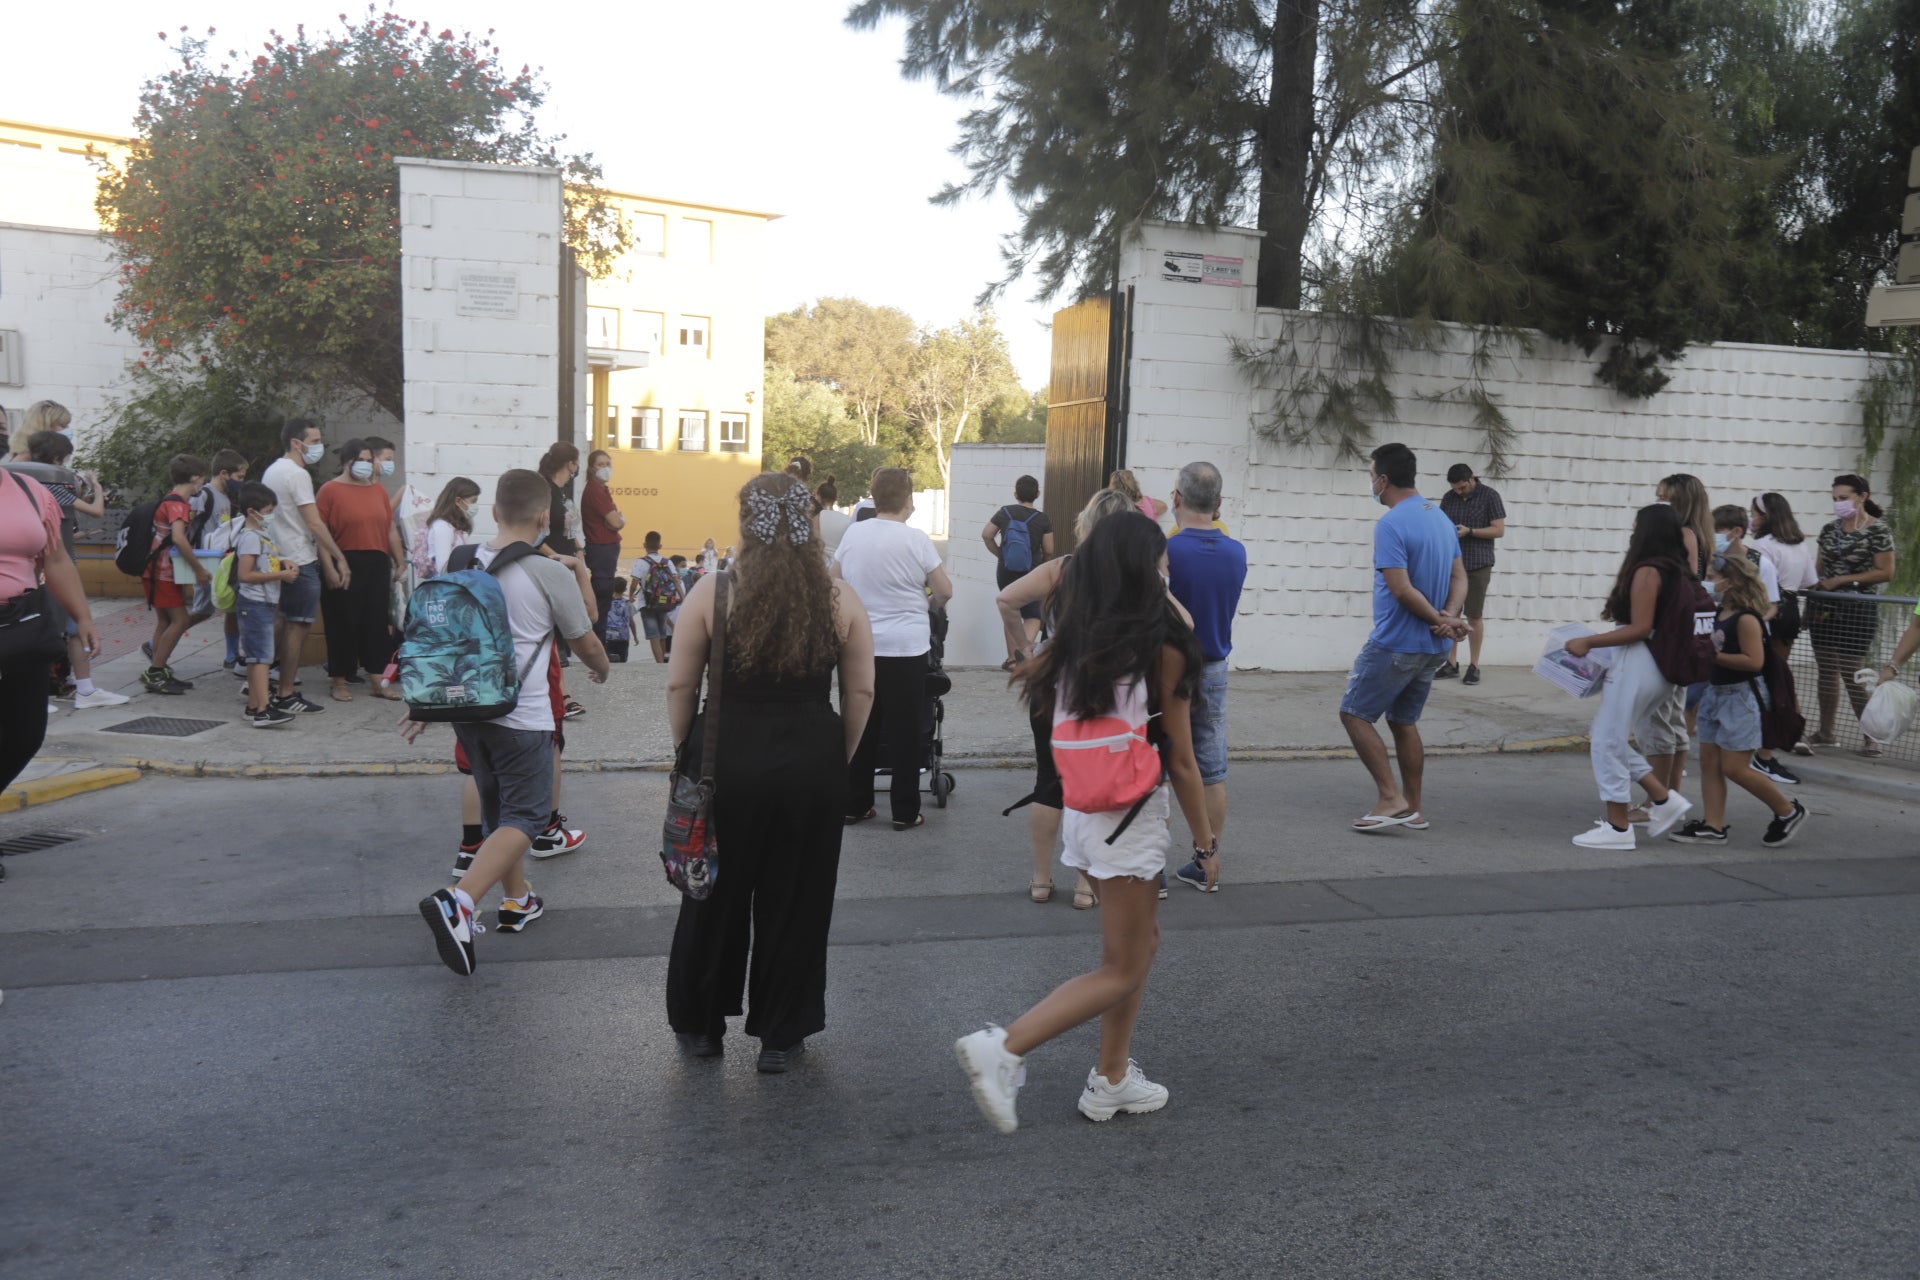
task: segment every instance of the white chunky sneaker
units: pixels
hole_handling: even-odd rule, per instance
[[[1109,1120],[1117,1113],[1142,1114],[1157,1111],[1165,1106],[1171,1096],[1164,1086],[1147,1080],[1135,1061],[1129,1059],[1127,1071],[1119,1084],[1112,1084],[1096,1070],[1091,1071],[1078,1103],[1079,1112],[1089,1119],[1098,1122]]]
[[[1591,829],[1572,838],[1573,845],[1587,848],[1621,850],[1632,850],[1636,848],[1636,838],[1631,825],[1624,831],[1615,830],[1607,821],[1598,821]]]
[[[957,1060],[970,1078],[974,1098],[984,1116],[1001,1133],[1012,1134],[1018,1126],[1015,1102],[1019,1088],[1026,1082],[1024,1059],[1005,1050],[1005,1029],[991,1024],[984,1029],[960,1038],[955,1045]]]
[[[1683,795],[1676,791],[1670,791],[1667,801],[1661,804],[1648,804],[1647,809],[1649,817],[1648,836],[1656,840],[1660,839],[1679,826],[1693,806]]]

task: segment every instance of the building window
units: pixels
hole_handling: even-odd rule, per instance
[[[677,245],[677,256],[684,261],[700,263],[712,263],[713,221],[704,219],[684,218],[681,223]]]
[[[678,448],[682,451],[705,452],[707,448],[707,413],[703,411],[681,411],[679,415],[679,439]]]
[[[620,314],[618,307],[588,306],[587,311],[587,343],[590,348],[619,348]]]
[[[678,346],[686,353],[704,357],[708,354],[709,338],[709,321],[707,317],[681,315],[678,320]]]
[[[630,334],[636,349],[656,354],[663,354],[662,336],[664,331],[664,314],[659,312],[636,311],[630,315]]]
[[[604,407],[604,433],[602,437],[603,441],[610,444],[618,441],[619,425],[622,421],[619,407],[610,404]]]
[[[628,438],[620,447],[644,450],[659,450],[661,446],[661,431],[662,411],[657,408],[635,408],[628,422]]]
[[[636,213],[631,215],[630,223],[631,239],[631,252],[637,255],[664,256],[666,247],[666,215],[647,213]]]
[[[748,451],[748,440],[749,436],[748,419],[746,414],[726,413],[719,416],[719,448],[721,452],[744,453]]]

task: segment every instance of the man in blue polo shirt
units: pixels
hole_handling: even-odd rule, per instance
[[[1225,822],[1228,757],[1226,736],[1228,660],[1232,647],[1232,626],[1248,570],[1245,546],[1217,529],[1212,518],[1220,506],[1222,475],[1212,463],[1197,461],[1181,469],[1171,500],[1176,527],[1167,542],[1171,593],[1193,616],[1195,633],[1205,660],[1199,693],[1192,706],[1193,751],[1202,776],[1209,819],[1217,835]],[[1191,862],[1176,873],[1176,879],[1207,892],[1206,871]]]
[[[1416,455],[1396,442],[1374,450],[1368,483],[1371,497],[1389,510],[1376,523],[1373,559],[1374,628],[1353,666],[1340,710],[1342,723],[1378,789],[1378,801],[1351,826],[1358,832],[1376,832],[1400,826],[1423,831],[1430,825],[1420,806],[1425,747],[1416,728],[1437,671],[1456,640],[1468,634],[1461,613],[1468,587],[1454,522],[1416,489]],[[1401,775],[1397,783],[1385,745],[1373,724],[1384,714],[1388,720]]]

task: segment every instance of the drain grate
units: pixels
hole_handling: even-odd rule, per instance
[[[146,716],[106,728],[103,732],[132,734],[167,737],[183,737],[190,736],[223,726],[230,722],[222,720],[191,719],[159,716]]]
[[[36,832],[0,839],[0,857],[15,855],[43,850],[86,838],[88,832],[55,830]]]

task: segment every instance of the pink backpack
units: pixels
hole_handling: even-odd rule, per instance
[[[1088,814],[1126,810],[1126,816],[1106,842],[1114,843],[1162,782],[1163,764],[1158,750],[1149,738],[1148,727],[1152,714],[1144,680],[1116,683],[1113,710],[1101,716],[1079,717],[1067,710],[1064,694],[1056,697],[1051,745],[1066,807]]]

